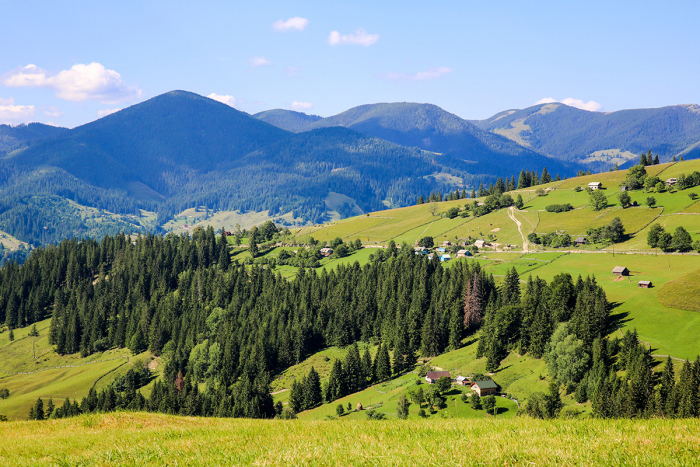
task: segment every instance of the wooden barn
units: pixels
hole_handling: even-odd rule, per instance
[[[477,381],[471,384],[471,388],[481,397],[490,395],[498,393],[498,386],[495,382],[491,380],[485,381]]]
[[[652,282],[650,281],[639,281],[638,283],[638,287],[643,288],[651,288],[652,286]]]
[[[616,266],[612,271],[613,275],[620,276],[629,276],[629,272],[628,268],[620,266]]]

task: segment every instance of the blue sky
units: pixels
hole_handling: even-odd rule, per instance
[[[481,119],[505,109],[526,107],[544,99],[563,101],[592,110],[607,111],[700,102],[700,1],[545,2],[541,1],[449,2],[389,1],[380,2],[288,1],[242,2],[232,1],[72,1],[0,0],[0,123],[38,121],[73,127],[176,88],[213,96],[250,114],[277,107],[328,116],[365,103],[405,101],[433,103],[464,118]]]

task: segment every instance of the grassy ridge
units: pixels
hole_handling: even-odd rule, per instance
[[[1,425],[0,464],[18,466],[78,465],[84,466],[247,465],[348,465],[357,466],[380,465],[586,465],[647,465],[672,466],[696,464],[700,453],[700,420],[558,420],[549,422],[522,418],[507,420],[366,421],[362,420],[308,422],[304,421],[266,421],[192,418],[146,414],[116,413],[45,422],[21,422]]]

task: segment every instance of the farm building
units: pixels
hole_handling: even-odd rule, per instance
[[[458,376],[455,381],[456,384],[459,385],[465,386],[469,386],[470,384],[469,378],[462,376]]]
[[[445,253],[446,252],[446,248],[444,247],[439,247],[438,249],[437,247],[437,252],[441,253]]]
[[[629,272],[628,268],[620,266],[616,266],[612,271],[613,274],[619,276],[628,276]]]
[[[423,254],[424,251],[426,251],[426,248],[424,247],[415,247],[414,250],[416,255],[420,255]]]
[[[495,382],[491,380],[485,381],[478,381],[471,384],[471,388],[481,397],[497,393],[498,391],[498,386]]]
[[[578,245],[582,245],[586,244],[586,240],[585,237],[577,237],[574,241],[575,244]]]
[[[678,180],[676,179],[678,178],[670,178],[666,180],[665,184],[668,186],[672,186],[676,184]]]
[[[601,182],[591,182],[588,184],[588,188],[592,189],[590,190],[596,190],[604,188]]]
[[[441,244],[444,246],[450,246],[452,245],[450,241],[445,241]]]
[[[624,185],[620,187],[620,191],[625,192],[623,191],[627,191],[630,189],[626,186]]]
[[[325,257],[327,257],[333,254],[333,249],[328,247],[325,247],[320,250],[321,255]]]
[[[639,281],[638,283],[638,287],[643,288],[651,288],[652,286],[652,285],[651,281]]]
[[[440,256],[440,261],[442,262],[446,262],[452,259],[450,254],[444,254]]]
[[[483,240],[476,240],[474,243],[474,245],[478,248],[483,248],[488,244]]]
[[[462,250],[458,250],[457,255],[456,257],[459,258],[465,257],[472,256],[471,252],[465,249],[460,249]]]
[[[451,376],[449,371],[428,371],[425,378],[426,383],[432,384],[436,382],[441,377],[446,377],[450,378]]]

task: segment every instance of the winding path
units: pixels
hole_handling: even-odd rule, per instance
[[[515,212],[515,207],[511,206],[508,210],[508,215],[511,220],[517,225],[518,231],[523,241],[522,246],[522,253],[526,253],[530,252],[529,246],[529,242],[523,233],[521,229],[521,222],[517,220],[514,214]]]

